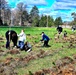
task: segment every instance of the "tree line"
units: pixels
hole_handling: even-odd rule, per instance
[[[29,13],[27,10],[27,5],[26,5],[22,2],[18,3],[16,8],[15,9],[11,9],[10,5],[8,5],[8,3],[4,0],[0,0],[0,26],[10,26],[8,25],[15,26],[26,26],[41,27],[49,27],[54,26],[61,25],[65,22],[63,22],[61,17],[57,17],[56,19],[53,19],[53,17],[49,15],[39,15],[39,11],[37,7],[38,6],[33,6],[31,10],[30,11]],[[76,16],[75,18],[76,14],[76,13],[72,13],[71,15],[72,15],[74,19],[75,20],[69,23],[71,24],[76,24]]]

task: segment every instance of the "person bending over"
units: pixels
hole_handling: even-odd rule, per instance
[[[50,39],[49,38],[47,35],[46,36],[44,32],[42,32],[41,35],[42,35],[42,39],[39,41],[44,41],[43,47],[49,47],[48,43]]]

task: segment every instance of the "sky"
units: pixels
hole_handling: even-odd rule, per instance
[[[16,8],[16,5],[20,2],[24,2],[27,6],[27,10],[30,11],[35,4],[37,6],[39,10],[39,14],[42,15],[42,14],[45,15],[49,15],[53,17],[55,19],[57,17],[61,17],[63,21],[72,21],[73,19],[71,15],[71,13],[76,11],[75,7],[76,9],[76,0],[6,0],[10,6],[12,8]]]

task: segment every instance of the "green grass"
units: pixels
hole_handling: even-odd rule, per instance
[[[27,40],[32,44],[32,49],[33,51],[38,53],[41,49],[45,51],[51,51],[52,53],[52,55],[46,56],[44,58],[40,58],[35,60],[32,60],[27,64],[28,65],[22,68],[16,68],[17,72],[18,70],[18,75],[22,75],[26,74],[30,71],[35,72],[42,69],[47,68],[49,68],[53,66],[52,62],[55,62],[56,60],[66,56],[68,56],[72,57],[72,54],[75,54],[76,52],[75,48],[68,48],[69,42],[64,42],[66,43],[60,42],[56,43],[54,39],[55,35],[54,37],[54,34],[57,33],[56,28],[46,28],[48,27],[44,28],[43,27],[41,28],[36,28],[34,27],[30,28],[32,27],[29,27],[25,28],[10,28],[10,29],[14,30],[19,34],[21,30],[22,29],[26,30],[25,31],[25,34],[30,34],[30,36],[27,36]],[[44,33],[46,34],[52,39],[49,41],[49,45],[50,45],[52,46],[48,48],[42,47],[38,47],[36,46],[40,46],[43,44],[40,42],[41,36],[40,34],[42,31],[46,32]],[[5,37],[5,33],[9,28],[0,28],[0,35],[1,33],[0,37],[4,36],[2,37],[4,38],[4,42],[5,43],[0,43],[0,45],[2,45],[4,44],[4,46],[6,41]],[[18,57],[20,56],[16,55],[7,54],[6,56],[1,57],[1,59],[4,59],[8,57],[14,57],[12,58]],[[29,54],[30,53],[24,52],[26,51],[21,51],[21,57],[23,57]],[[68,35],[69,38],[70,34],[72,34],[74,33],[70,30],[72,29],[63,29],[67,31]],[[5,48],[2,49],[7,50]],[[63,39],[59,39],[62,40],[63,42]]]

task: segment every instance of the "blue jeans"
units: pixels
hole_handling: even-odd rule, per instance
[[[23,49],[24,43],[23,41],[19,41],[18,43],[18,47],[21,49]]]

